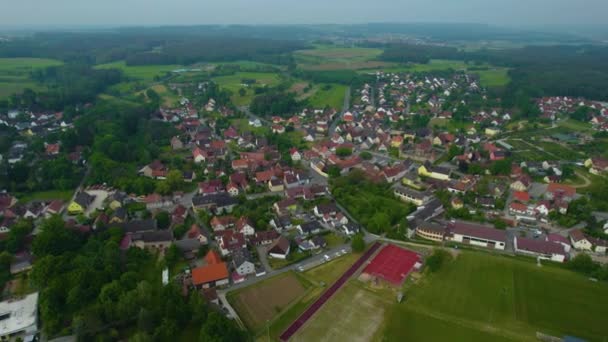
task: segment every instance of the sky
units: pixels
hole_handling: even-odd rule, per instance
[[[483,23],[514,27],[573,26],[605,26],[607,21],[608,0],[2,0],[0,4],[0,27],[29,27],[120,26],[194,25],[201,24],[303,24],[336,23],[403,22]]]

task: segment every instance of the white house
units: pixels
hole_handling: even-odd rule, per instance
[[[16,300],[9,300],[0,302],[0,340],[7,341],[15,339],[19,337],[23,340],[29,340],[28,338],[34,336],[38,331],[38,312],[37,308],[38,300],[38,292],[27,295],[23,299]]]
[[[583,233],[581,230],[575,229],[577,230],[572,230],[569,234],[570,240],[572,244],[575,249],[580,250],[590,251],[594,248],[592,244]]]

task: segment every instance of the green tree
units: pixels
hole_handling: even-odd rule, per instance
[[[157,222],[159,229],[168,229],[171,223],[171,218],[168,212],[164,211],[162,211],[157,214],[156,214],[155,218]]]
[[[426,264],[430,272],[437,272],[445,264],[451,260],[451,254],[447,251],[443,249],[435,249],[431,255],[426,260]]]
[[[246,89],[242,88],[240,88],[238,92],[239,94],[239,96],[243,97],[245,96],[247,92],[246,93]]]
[[[172,170],[167,174],[166,181],[168,185],[172,192],[173,191],[180,190],[183,186],[184,182],[182,172],[178,170]]]
[[[358,253],[365,251],[365,241],[362,234],[356,234],[352,239],[351,244],[352,251]]]
[[[371,160],[373,157],[371,153],[367,151],[364,151],[359,154],[359,156],[364,160]]]
[[[351,155],[352,153],[352,149],[348,147],[338,147],[336,150],[336,155],[340,157],[346,157]]]

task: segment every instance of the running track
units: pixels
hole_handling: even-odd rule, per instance
[[[346,282],[369,258],[381,245],[380,243],[376,242],[372,247],[359,258],[336,282],[300,316],[286,329],[280,337],[280,340],[284,342],[288,341],[315,313],[324,305],[326,301],[330,299]]]

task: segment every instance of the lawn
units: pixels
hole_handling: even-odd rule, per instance
[[[44,191],[27,193],[22,195],[23,196],[18,195],[19,203],[27,203],[34,200],[45,201],[56,200],[61,200],[66,201],[70,200],[74,192],[73,190],[68,190],[64,191],[58,190],[53,190],[49,191]]]
[[[215,77],[212,80],[219,85],[219,86],[232,92],[232,101],[237,105],[244,105],[249,104],[255,95],[253,88],[256,87],[262,87],[266,86],[271,87],[278,85],[281,79],[280,75],[276,73],[244,72],[238,72],[232,75]],[[243,79],[255,80],[255,84],[246,87],[243,83]],[[246,94],[243,96],[239,96],[239,90],[242,88],[246,90]]]
[[[592,282],[582,276],[552,265],[540,268],[530,261],[464,251],[454,262],[435,275],[431,275],[408,293],[404,304],[395,304],[396,308],[388,321],[386,335],[390,341],[407,335],[417,329],[413,321],[401,319],[403,315],[412,317],[414,312],[428,317],[418,319],[426,321],[440,320],[445,322],[446,327],[433,332],[445,331],[444,337],[460,331],[465,335],[469,329],[476,330],[480,333],[490,333],[499,337],[521,340],[533,339],[536,331],[560,336],[568,334],[594,340],[608,336],[608,328],[603,322],[603,313],[608,303],[608,284]],[[426,326],[434,326],[427,321]],[[426,325],[422,322],[418,328]]]
[[[315,108],[323,108],[328,106],[337,110],[341,111],[344,103],[344,98],[346,94],[348,87],[344,85],[334,84],[324,84],[319,86],[316,90],[308,99],[310,105]]]
[[[507,68],[488,68],[487,70],[469,71],[472,74],[477,74],[480,79],[480,84],[484,87],[503,87],[507,85],[510,81]]]
[[[136,79],[147,81],[152,81],[155,76],[163,77],[167,72],[182,68],[182,66],[176,65],[156,65],[134,66],[127,66],[124,61],[119,61],[117,62],[97,65],[95,68],[102,69],[110,69],[110,68],[122,70],[126,76]]]
[[[30,74],[33,70],[54,66],[58,66],[64,63],[60,61],[51,59],[31,58],[0,58],[0,98],[3,98],[13,94],[21,92],[23,89],[28,88],[35,90],[41,90],[45,88],[31,79]]]

